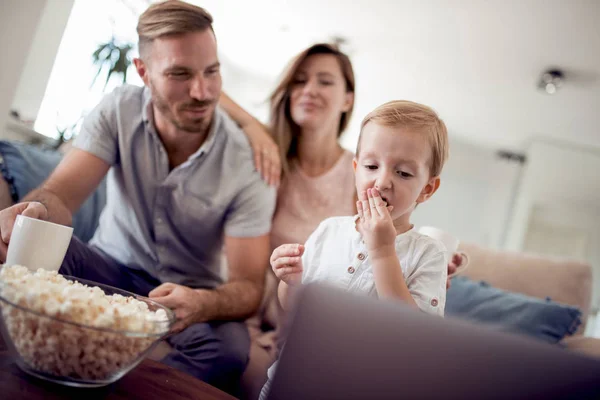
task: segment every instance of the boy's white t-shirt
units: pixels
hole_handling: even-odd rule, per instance
[[[356,217],[334,217],[324,220],[310,236],[305,244],[305,251],[302,257],[303,269],[302,284],[313,282],[327,283],[351,292],[373,296],[377,296],[377,292],[371,262],[367,248],[355,226]],[[446,296],[447,262],[446,250],[442,243],[412,229],[397,236],[395,240],[396,251],[406,284],[414,300],[422,311],[443,317]]]
[[[353,292],[373,296],[377,296],[373,271],[368,252],[360,234],[355,227],[356,217],[332,217],[324,220],[310,236],[305,244],[305,251],[302,257],[303,269],[302,283],[323,282]],[[412,229],[396,237],[395,246],[404,278],[410,293],[421,310],[434,315],[444,316],[446,294],[447,266],[448,262],[444,244]],[[261,399],[265,397],[269,389],[270,381],[273,377],[278,364],[277,360],[268,370],[268,380],[261,393]]]

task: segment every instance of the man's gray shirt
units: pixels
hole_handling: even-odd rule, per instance
[[[144,270],[162,282],[171,282],[197,288],[213,288],[223,283],[221,271],[221,256],[224,235],[235,237],[255,237],[269,233],[275,205],[275,190],[263,182],[253,163],[252,150],[244,133],[223,111],[217,108],[210,132],[204,144],[187,161],[170,171],[168,156],[154,126],[150,90],[143,87],[125,85],[106,96],[86,118],[73,146],[98,156],[111,165],[107,185],[107,204],[101,215],[99,227],[90,243],[98,247],[117,261],[130,268]]]

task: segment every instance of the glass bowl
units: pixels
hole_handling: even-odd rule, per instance
[[[97,327],[69,321],[44,314],[8,300],[6,294],[11,285],[0,281],[0,330],[7,346],[17,365],[25,372],[43,379],[68,386],[83,387],[101,387],[117,381],[141,362],[144,358],[168,333],[175,320],[173,312],[167,308],[147,298],[117,288],[69,276],[63,276],[69,280],[76,281],[91,287],[97,286],[108,295],[117,294],[126,297],[132,297],[147,304],[150,311],[165,310],[166,319],[145,321],[139,330],[123,330]]]

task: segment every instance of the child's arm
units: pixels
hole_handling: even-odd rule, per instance
[[[327,230],[328,220],[324,220],[308,238],[305,245],[295,244],[286,244],[278,247],[273,253],[271,257],[271,265],[275,274],[280,280],[278,288],[278,298],[283,309],[288,309],[293,303],[299,285],[303,283],[309,282],[315,278],[316,269],[319,263],[314,260],[315,256],[315,250],[322,241]]]
[[[278,298],[281,306],[283,310],[288,310],[290,306],[294,301],[294,297],[296,293],[296,287],[288,285],[284,281],[280,281],[278,288]]]
[[[304,252],[304,246],[299,244],[285,244],[278,247],[274,250],[270,260],[272,268],[276,276],[280,281],[278,288],[278,298],[283,309],[287,309],[291,301],[292,294],[290,292],[294,291],[293,287],[301,284],[303,268],[302,265],[302,256]]]
[[[358,227],[366,244],[374,271],[375,284],[379,296],[383,298],[394,298],[401,299],[425,312],[443,316],[444,312],[446,290],[447,262],[441,248],[430,242],[422,244],[425,246],[415,269],[407,277],[403,276],[399,260],[395,250],[395,240],[396,232],[389,212],[376,189],[369,189],[367,193],[360,193],[361,201],[356,202],[360,219]]]
[[[375,284],[379,298],[385,298],[400,299],[413,306],[418,307],[410,292],[403,275],[400,263],[394,245],[389,248],[381,248],[375,251],[369,253],[374,273]]]
[[[359,217],[358,228],[368,249],[374,273],[375,284],[379,298],[389,298],[400,299],[413,306],[417,306],[406,284],[395,248],[396,229],[390,214],[391,208],[386,207],[377,189],[369,189],[365,192],[361,192],[357,207]]]

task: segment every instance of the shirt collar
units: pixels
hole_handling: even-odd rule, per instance
[[[145,86],[142,95],[142,103],[143,105],[142,110],[142,114],[143,122],[145,123],[149,123],[153,121],[153,115],[151,99],[151,92],[149,88]]]

